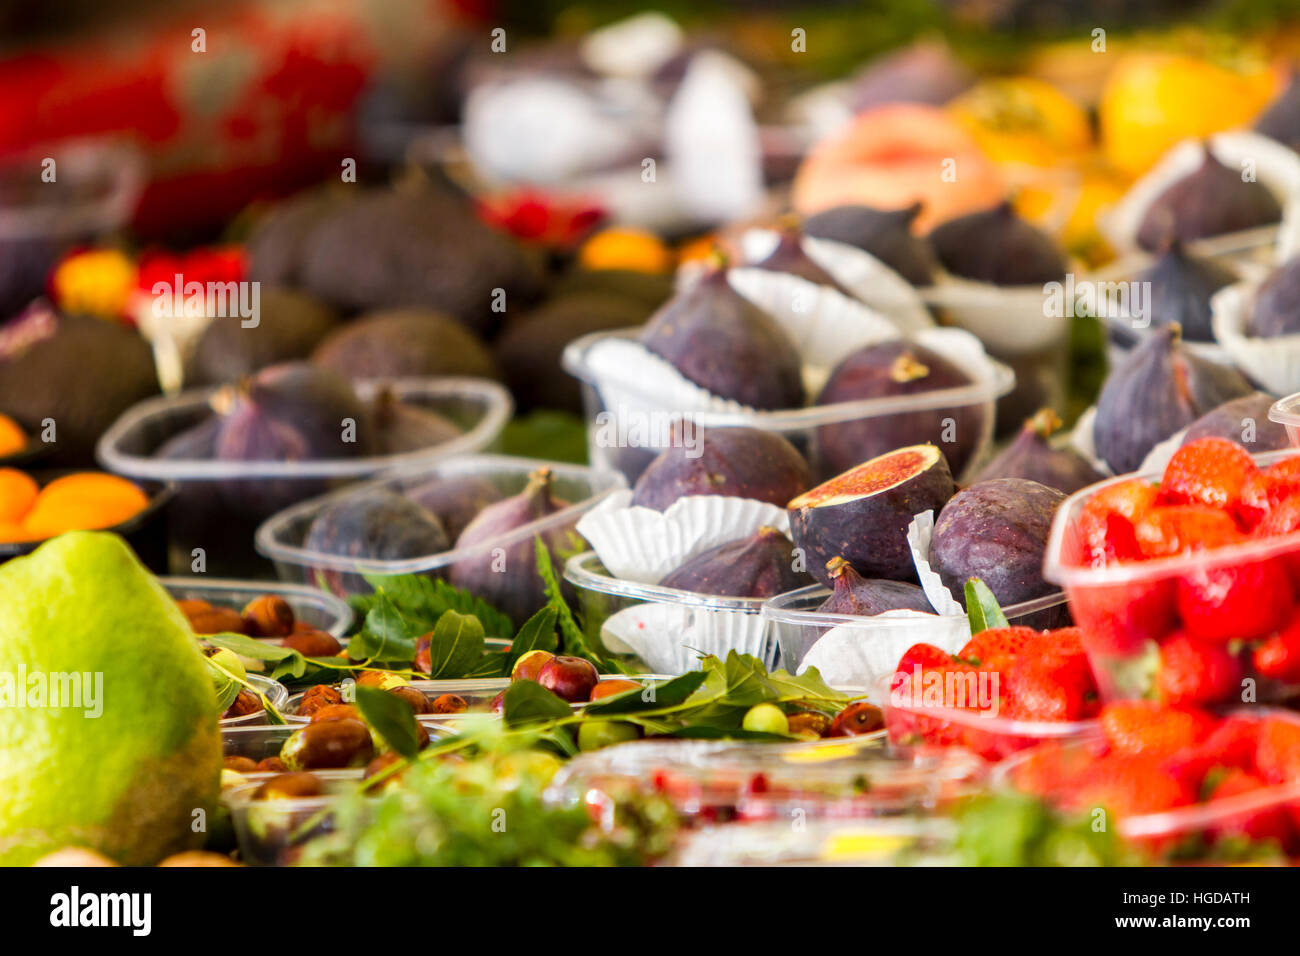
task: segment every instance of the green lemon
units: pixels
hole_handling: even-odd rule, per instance
[[[761,703],[750,708],[746,713],[742,722],[743,729],[750,732],[786,735],[789,731],[788,719],[779,707],[771,703]]]

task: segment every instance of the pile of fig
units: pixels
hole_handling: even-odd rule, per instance
[[[767,598],[812,584],[813,580],[800,567],[800,560],[787,537],[775,528],[763,527],[753,534],[706,550],[688,560],[661,580],[660,586],[709,595],[745,598]]]
[[[1252,336],[1270,338],[1300,333],[1300,255],[1296,255],[1280,265],[1269,274],[1256,292],[1253,310],[1247,324],[1247,331]]]
[[[1184,435],[1182,444],[1209,437],[1224,438],[1235,442],[1253,453],[1287,449],[1292,446],[1285,426],[1269,419],[1269,412],[1275,401],[1274,396],[1257,391],[1218,406],[1199,418],[1188,427]]]
[[[1022,430],[1010,444],[978,473],[975,480],[980,482],[995,478],[1018,478],[1031,480],[1069,494],[1105,478],[1086,459],[1070,448],[1055,448],[1049,442],[1049,437],[1062,425],[1059,417],[1052,409],[1042,409],[1032,418],[1026,421]]]
[[[1057,245],[1049,235],[1019,217],[1010,202],[1004,202],[990,209],[954,218],[936,227],[929,235],[929,240],[941,264],[949,273],[965,279],[1007,287],[1040,285],[1065,279],[1066,260]]]
[[[1246,177],[1242,169],[1232,169],[1221,163],[1207,147],[1202,162],[1197,169],[1168,186],[1148,207],[1138,228],[1137,243],[1142,248],[1153,252],[1172,240],[1187,241],[1232,233],[1278,222],[1281,218],[1281,206],[1271,190],[1260,182]]]
[[[922,209],[920,202],[895,210],[879,210],[864,206],[853,205],[832,207],[810,217],[802,224],[806,235],[852,246],[868,253],[892,269],[913,286],[926,286],[932,284],[936,263],[934,253],[927,240],[914,234],[911,227]]]
[[[1165,247],[1153,265],[1138,275],[1136,282],[1147,283],[1151,325],[1158,327],[1177,323],[1188,341],[1210,342],[1214,339],[1211,324],[1210,298],[1220,289],[1236,281],[1236,274],[1211,260],[1198,258],[1187,252],[1180,241],[1174,240]]]

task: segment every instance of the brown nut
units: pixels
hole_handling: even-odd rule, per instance
[[[241,615],[245,625],[247,635],[255,637],[286,637],[295,632],[295,614],[285,599],[277,595],[266,594],[254,599],[245,606]]]
[[[190,625],[195,634],[202,635],[209,635],[223,633],[244,633],[244,621],[237,611],[227,608],[212,608],[189,618]]]
[[[313,629],[290,634],[280,642],[282,646],[296,651],[308,657],[327,657],[337,655],[342,648],[340,642],[327,632]]]
[[[319,778],[314,774],[306,772],[286,772],[278,775],[262,783],[253,793],[253,800],[286,799],[315,796],[323,793],[323,787]]]
[[[430,706],[432,713],[441,714],[455,714],[462,713],[468,710],[468,703],[462,696],[452,693],[447,693],[441,695],[433,700]]]
[[[360,719],[360,714],[353,705],[340,703],[327,705],[317,708],[311,715],[309,722],[313,723],[343,719]]]
[[[789,734],[795,736],[820,737],[825,736],[830,729],[832,722],[830,718],[824,714],[810,711],[801,711],[788,715]]]
[[[280,756],[290,768],[297,770],[334,769],[366,765],[374,757],[374,744],[368,727],[360,719],[344,718],[311,723],[297,731],[286,741]]]
[[[430,711],[430,702],[421,692],[409,685],[400,685],[387,689],[388,693],[401,699],[410,705],[415,714],[424,714]]]
[[[261,772],[284,773],[287,769],[283,761],[278,757],[268,757],[259,761],[256,765],[255,772]]]
[[[833,737],[852,736],[869,733],[883,729],[885,725],[883,714],[879,708],[862,700],[849,705],[837,715],[832,722],[827,736]]]
[[[223,760],[223,768],[242,773],[249,773],[258,771],[257,764],[250,758],[242,756],[226,756]]]

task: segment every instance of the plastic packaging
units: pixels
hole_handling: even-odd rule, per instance
[[[277,573],[285,581],[316,583],[317,571],[343,572],[327,576],[333,590],[344,595],[370,592],[360,573],[383,575],[422,574],[436,575],[457,561],[485,554],[551,530],[572,525],[608,494],[625,486],[620,476],[581,466],[505,456],[473,455],[402,469],[400,473],[303,502],[274,515],[256,530],[255,544],[259,552],[274,562]],[[507,496],[523,490],[531,473],[544,466],[552,471],[554,495],[572,503],[568,507],[471,548],[390,561],[360,560],[352,557],[319,552],[303,547],[313,521],[322,510],[349,495],[382,489],[404,493],[436,479],[463,477],[486,479]]]
[[[328,811],[332,803],[354,792],[361,782],[363,771],[356,769],[312,771],[322,782],[324,793],[317,796],[286,799],[255,800],[254,795],[264,781],[254,780],[223,792],[222,801],[230,811],[242,860],[249,865],[271,866],[292,864],[297,849],[310,839],[332,831],[333,823]]]
[[[240,610],[253,600],[266,595],[282,597],[294,612],[295,620],[304,622],[337,638],[345,637],[352,625],[353,613],[346,601],[319,589],[300,585],[266,582],[200,578],[196,577],[161,577],[160,582],[175,600],[203,600],[214,606]]]
[[[245,679],[255,690],[259,692],[276,711],[283,714],[289,695],[288,689],[278,681],[261,675],[248,674]],[[220,718],[220,724],[222,728],[246,726],[271,725],[264,708],[259,710],[245,715]]]
[[[194,548],[204,549],[208,571],[241,577],[264,569],[256,565],[221,563],[246,552],[258,524],[280,509],[352,481],[373,477],[385,471],[423,466],[442,459],[483,450],[495,440],[510,417],[513,405],[508,392],[499,384],[481,379],[451,377],[424,379],[399,379],[387,383],[399,400],[440,413],[465,429],[463,434],[449,442],[412,452],[341,459],[242,462],[205,459],[161,459],[153,456],[165,441],[210,416],[209,397],[217,390],[204,388],[152,399],[134,405],[110,427],[97,444],[97,457],[108,470],[130,477],[177,482],[178,490],[171,528],[172,565],[179,571],[191,569]],[[373,398],[381,383],[368,382],[356,386],[363,401]]]
[[[1300,393],[1295,393],[1280,399],[1273,404],[1269,412],[1269,420],[1281,424],[1286,428],[1289,439],[1293,447],[1300,448]]]
[[[685,415],[701,427],[744,426],[778,432],[806,453],[818,427],[917,411],[981,406],[986,409],[985,427],[970,458],[972,469],[987,450],[992,433],[995,401],[1012,390],[1016,377],[1007,366],[991,361],[992,376],[989,381],[910,395],[896,396],[777,411],[729,410],[690,411],[686,413],[655,395],[639,391],[635,381],[619,381],[620,393],[635,403],[635,407],[607,409],[596,373],[587,356],[597,344],[615,337],[633,339],[638,330],[592,333],[568,344],[563,355],[564,368],[581,381],[588,432],[589,458],[596,468],[620,471],[632,483],[667,442],[667,428],[672,419]]]
[[[667,860],[668,865],[715,867],[756,866],[851,866],[950,865],[949,847],[957,829],[951,821],[941,818],[888,817],[872,819],[833,819],[809,821],[801,828],[792,827],[789,820],[711,826],[687,833]]]

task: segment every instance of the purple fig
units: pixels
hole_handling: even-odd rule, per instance
[[[347,495],[326,506],[312,522],[304,543],[306,549],[323,554],[355,558],[364,565],[365,560],[394,561],[437,555],[450,549],[450,540],[437,518],[416,503],[395,492],[376,489],[355,495]],[[348,585],[360,585],[361,581],[331,580],[338,593],[347,593],[355,588]],[[326,578],[344,577],[328,570]]]
[[[418,308],[400,308],[363,315],[325,337],[310,354],[313,363],[352,380],[455,375],[499,379],[500,373],[487,347],[480,338],[455,318],[432,309]]]
[[[787,507],[794,544],[803,551],[810,573],[826,586],[832,584],[827,565],[836,556],[845,559],[861,576],[909,581],[915,579],[915,568],[906,534],[914,515],[926,511],[938,512],[955,492],[952,476],[943,453],[933,444],[902,448],[863,463],[790,501]]]
[[[1139,247],[1153,252],[1172,239],[1186,241],[1232,233],[1276,222],[1281,219],[1281,207],[1270,189],[1257,181],[1245,179],[1241,170],[1226,167],[1206,148],[1202,162],[1198,169],[1173,183],[1155,198],[1144,214],[1137,236]]]
[[[475,547],[486,548],[481,554],[461,559],[451,566],[448,577],[452,584],[475,593],[508,615],[518,627],[547,602],[543,582],[536,568],[534,536],[530,535],[491,547],[492,542],[518,532],[522,528],[567,508],[570,504],[552,494],[552,472],[544,467],[532,474],[524,491],[486,507],[467,525],[456,540],[456,551]],[[576,536],[572,524],[539,532],[558,566],[558,552],[572,550]]]
[[[720,495],[754,499],[785,507],[787,501],[811,487],[812,477],[808,464],[790,442],[777,433],[746,427],[694,429],[696,443],[676,442],[657,456],[635,483],[632,504],[663,511],[680,498],[689,495]]]
[[[923,41],[873,59],[858,76],[850,80],[848,102],[855,113],[878,106],[902,102],[923,103],[938,106],[946,103],[973,85],[976,78],[961,62],[955,59],[946,44],[929,41]]]
[[[1288,84],[1284,90],[1266,109],[1256,120],[1254,127],[1256,131],[1296,150],[1300,150],[1300,70],[1292,69]]]
[[[818,285],[831,288],[852,299],[856,297],[804,251],[801,242],[802,237],[798,228],[786,226],[779,230],[779,238],[776,246],[769,255],[751,266],[761,270],[793,275]]]
[[[1067,266],[1063,254],[1051,236],[1021,218],[1009,202],[1003,202],[991,209],[964,215],[940,224],[930,233],[929,240],[939,261],[948,272],[966,279],[1004,286],[1024,286],[1039,285],[1064,280]]]
[[[773,410],[803,406],[805,398],[800,358],[796,346],[775,320],[739,295],[729,285],[725,268],[710,272],[685,291],[676,295],[653,315],[641,332],[641,341],[648,350],[669,362],[688,380],[716,395],[756,409]]]
[[[812,584],[812,578],[796,568],[797,557],[789,540],[782,532],[770,527],[763,527],[753,534],[706,550],[687,561],[659,582],[662,587],[720,596],[750,598],[766,598]]]
[[[831,579],[832,594],[817,608],[818,612],[859,616],[873,616],[887,611],[904,609],[930,613],[935,613],[922,588],[915,584],[897,580],[864,578],[856,572],[848,561],[839,556],[827,562],[827,572]]]
[[[981,578],[1003,607],[1052,594],[1056,588],[1044,579],[1042,571],[1044,554],[1056,509],[1066,496],[1062,492],[1030,480],[1015,478],[1002,478],[977,482],[956,494],[940,512],[934,528],[929,555],[930,564],[959,602],[964,603],[964,587],[971,577]]]
[[[1236,274],[1210,260],[1197,258],[1187,253],[1179,240],[1174,240],[1166,248],[1151,267],[1140,274],[1135,281],[1147,283],[1150,291],[1148,302],[1152,324],[1158,326],[1178,323],[1187,341],[1213,342],[1210,301],[1214,292],[1238,280]]]
[[[1048,441],[1049,436],[1061,426],[1061,420],[1052,409],[1043,409],[1025,423],[1024,428],[1012,443],[979,472],[975,481],[982,482],[996,478],[1017,478],[1031,480],[1068,494],[1102,480],[1105,476],[1096,471],[1082,456],[1068,448],[1053,448]]]
[[[954,473],[960,474],[983,438],[988,413],[981,403],[873,416],[818,427],[813,438],[813,457],[819,475],[834,475],[895,448],[926,441],[941,446]],[[926,347],[900,340],[867,346],[849,354],[834,368],[816,401],[820,405],[919,394],[969,385],[975,380],[951,361]]]
[[[1257,391],[1243,397],[1226,402],[1202,416],[1188,427],[1183,440],[1183,444],[1205,437],[1217,437],[1229,439],[1240,444],[1252,453],[1289,449],[1291,445],[1286,427],[1269,419],[1268,413],[1275,400],[1273,396]]]
[[[849,245],[868,253],[892,269],[913,286],[926,286],[932,284],[936,263],[934,253],[926,238],[913,234],[912,225],[922,208],[920,202],[895,210],[879,210],[864,206],[852,205],[833,207],[807,218],[803,225],[805,235]]]
[[[1300,254],[1276,267],[1260,286],[1255,297],[1254,307],[1248,325],[1248,333],[1257,337],[1276,337],[1300,333]]]
[[[245,327],[243,317],[237,315],[219,316],[210,320],[195,346],[193,354],[185,364],[185,381],[187,385],[219,385],[231,382],[276,363],[305,358],[318,343],[340,324],[339,316],[327,307],[301,292],[267,285],[261,289],[259,322],[253,327]]]
[[[1098,454],[1116,474],[1135,471],[1154,446],[1192,423],[1204,413],[1232,399],[1250,394],[1254,390],[1237,370],[1193,355],[1181,342],[1180,328],[1175,324],[1157,330],[1108,375],[1100,393],[1094,423],[1094,445]]]
[[[158,447],[153,457],[171,460],[206,460],[214,458],[216,453],[216,442],[222,426],[222,419],[216,415],[209,415],[197,424],[178,432]]]
[[[375,428],[376,454],[396,454],[436,447],[463,435],[461,429],[443,415],[429,409],[413,406],[399,401],[390,389],[384,388],[377,394],[372,410],[372,420]]]
[[[437,517],[445,528],[450,539],[457,540],[464,529],[476,515],[489,505],[501,500],[503,496],[496,486],[484,479],[471,476],[454,476],[431,481],[407,491],[407,497],[426,509]]]

